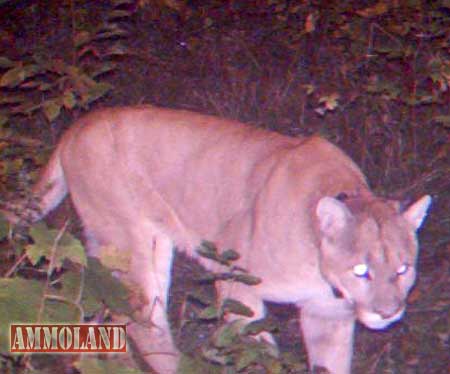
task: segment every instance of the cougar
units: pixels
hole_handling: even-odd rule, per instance
[[[146,302],[140,310],[140,321],[130,325],[128,332],[149,365],[162,374],[175,374],[179,355],[172,339],[166,314],[174,247],[194,257],[201,240],[213,241],[219,248],[234,248],[240,255],[238,265],[263,281],[254,287],[239,283],[217,285],[219,296],[237,299],[252,309],[255,315],[248,320],[263,318],[265,314],[264,301],[295,304],[300,310],[301,331],[307,350],[310,367],[321,366],[336,374],[349,374],[351,369],[355,320],[372,329],[383,329],[403,317],[407,295],[415,280],[418,247],[416,233],[424,219],[431,202],[430,196],[425,195],[406,208],[399,202],[374,196],[361,170],[342,150],[321,137],[290,137],[236,122],[182,110],[163,109],[151,106],[100,109],[79,119],[62,137],[33,189],[41,209],[30,213],[36,221],[54,209],[68,193],[83,224],[88,254],[99,257],[103,246],[112,246],[129,254],[129,270],[118,275],[127,283],[138,285]],[[212,261],[198,258],[208,269]],[[8,218],[14,222],[18,218],[9,212]]]

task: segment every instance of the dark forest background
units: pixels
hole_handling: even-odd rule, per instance
[[[377,194],[411,201],[427,193],[433,196],[433,207],[420,235],[419,281],[411,294],[406,318],[387,331],[373,333],[358,325],[355,347],[354,373],[449,373],[449,353],[450,155],[450,1],[395,0],[387,1],[192,0],[28,1],[0,0],[0,199],[3,205],[17,196],[28,197],[30,186],[62,133],[80,114],[98,107],[150,103],[166,107],[188,109],[243,121],[289,135],[320,134],[343,148],[359,164]],[[0,373],[104,372],[125,373],[139,372],[113,360],[64,356],[13,356],[7,352],[9,322],[13,321],[78,321],[90,317],[107,318],[110,313],[127,313],[127,290],[110,278],[108,268],[85,257],[79,234],[80,226],[68,200],[46,223],[12,234],[6,222],[0,221],[0,276]],[[274,327],[282,354],[276,359],[246,336],[233,336],[233,344],[217,347],[217,339],[231,333],[221,323],[204,312],[204,293],[211,299],[211,289],[199,289],[197,278],[203,271],[183,257],[178,257],[171,302],[172,329],[185,356],[181,373],[306,373],[305,354],[298,334],[297,317],[291,306],[270,305],[270,326]]]

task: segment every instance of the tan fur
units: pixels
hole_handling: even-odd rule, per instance
[[[130,273],[120,275],[124,280],[139,285],[150,303],[142,310],[141,317],[147,324],[134,324],[129,331],[139,347],[153,367],[162,374],[175,373],[177,351],[171,338],[166,316],[167,296],[174,245],[192,255],[202,239],[213,241],[221,248],[233,248],[242,254],[238,264],[264,280],[258,287],[235,284],[231,287],[219,287],[221,295],[239,299],[255,311],[255,319],[264,316],[263,300],[296,304],[301,310],[302,329],[311,365],[325,366],[334,374],[350,374],[354,322],[357,318],[371,328],[383,328],[401,317],[407,292],[414,282],[417,247],[415,232],[421,224],[431,200],[426,195],[404,212],[399,211],[397,204],[379,199],[372,195],[360,170],[341,150],[320,137],[292,138],[234,122],[189,112],[143,106],[100,110],[78,120],[62,138],[34,191],[41,199],[41,213],[33,218],[38,219],[56,206],[68,191],[83,222],[91,255],[98,255],[100,246],[108,244],[131,253]],[[355,275],[354,265],[368,264],[371,275],[364,277]],[[331,287],[340,290],[345,298],[335,298]],[[349,196],[341,201],[333,197],[344,192]],[[404,274],[397,274],[404,264],[410,265]],[[212,265],[206,260],[201,260],[207,267]]]

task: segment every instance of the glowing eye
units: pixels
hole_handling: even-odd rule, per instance
[[[397,273],[398,275],[402,275],[406,273],[408,269],[409,268],[407,264],[404,264],[397,269]]]
[[[369,271],[369,269],[367,265],[365,264],[358,264],[353,267],[353,272],[356,276],[361,277],[368,277]]]

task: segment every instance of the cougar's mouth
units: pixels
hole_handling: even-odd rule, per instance
[[[401,319],[404,313],[405,309],[403,308],[397,312],[393,315],[386,318],[381,315],[381,314],[373,312],[363,311],[358,312],[358,319],[366,326],[371,329],[377,329],[375,330],[383,329],[395,322]]]

